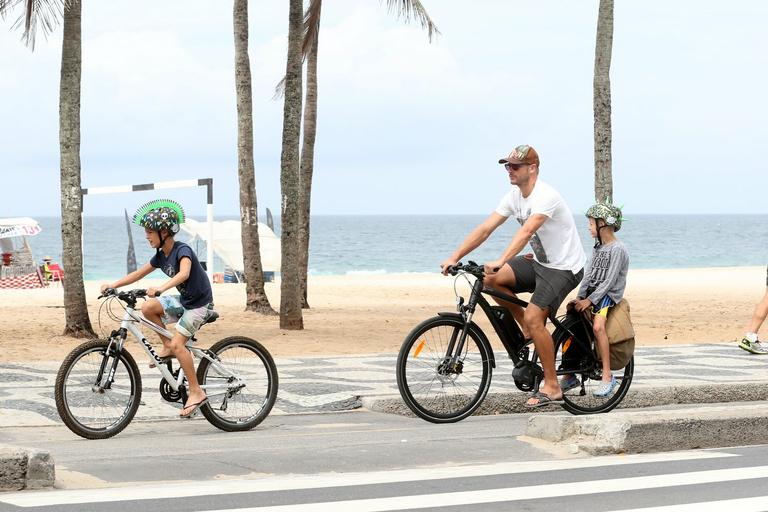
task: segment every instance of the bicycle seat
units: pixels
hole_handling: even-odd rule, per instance
[[[219,317],[218,313],[214,311],[211,311],[207,316],[205,320],[201,326],[208,323],[212,323],[216,321]]]

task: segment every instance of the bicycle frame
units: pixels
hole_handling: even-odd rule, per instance
[[[162,336],[169,338],[173,338],[173,333],[138,314],[132,307],[128,306],[125,310],[125,314],[121,322],[119,330],[113,332],[110,338],[110,348],[112,342],[117,342],[116,350],[119,354],[123,349],[128,333],[132,334],[140,343],[145,352],[155,363],[156,367],[164,379],[173,390],[178,392],[185,378],[183,369],[179,366],[178,377],[174,378],[166,363],[157,353],[136,324],[143,324]],[[197,359],[208,359],[210,363],[220,374],[229,376],[229,382],[225,384],[201,384],[207,395],[212,396],[228,393],[241,388],[246,385],[240,377],[228,370],[214,357],[206,350],[187,345],[187,347]],[[103,377],[107,360],[105,356],[97,377],[97,381],[103,388],[108,389],[113,380],[117,365],[118,359],[114,358],[112,366],[106,378]]]
[[[493,307],[483,295],[489,295],[525,308],[530,304],[518,298],[490,288],[486,288],[482,279],[476,277],[467,305],[463,306],[459,303],[460,313],[464,320],[465,324],[458,341],[457,350],[453,350],[457,340],[455,332],[448,345],[447,355],[451,357],[451,361],[454,365],[462,352],[468,331],[472,322],[472,318],[478,305],[488,318],[513,363],[517,364],[521,358],[519,353],[526,343],[523,333],[516,321],[511,321],[512,333],[493,312]],[[580,344],[586,343],[550,314],[550,320],[557,329],[562,329],[569,333]]]

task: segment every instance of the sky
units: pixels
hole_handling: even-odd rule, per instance
[[[519,144],[532,144],[541,155],[541,179],[557,188],[575,212],[585,210],[593,201],[593,134],[592,85],[598,0],[421,0],[442,33],[431,45],[417,23],[404,24],[376,0],[325,0],[319,47],[319,106],[312,208],[313,214],[488,214],[511,186],[498,160]],[[768,51],[768,2],[761,0],[625,0],[616,2],[611,82],[612,92],[614,198],[627,214],[764,213],[768,186],[765,157],[768,146]],[[191,0],[84,2],[81,134],[82,184],[87,187],[213,177],[215,215],[238,215],[232,3]],[[21,43],[14,14],[0,24],[0,217],[59,215],[58,91],[62,31],[60,25],[47,39],[40,35],[33,53]],[[250,1],[250,55],[253,80],[256,184],[259,208],[279,212],[282,101],[273,99],[273,89],[285,72],[288,1]],[[86,197],[85,215],[118,215],[160,195],[155,192]],[[205,214],[205,193],[203,188],[162,191],[162,195],[181,201],[192,216]]]

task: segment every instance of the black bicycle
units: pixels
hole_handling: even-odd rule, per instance
[[[517,388],[526,392],[537,390],[544,378],[539,358],[531,340],[526,340],[522,331],[507,308],[490,305],[484,294],[525,307],[527,302],[484,286],[484,267],[471,261],[466,265],[459,263],[450,269],[450,275],[467,278],[473,288],[467,302],[457,293],[457,312],[442,312],[416,326],[406,338],[399,352],[397,364],[397,384],[403,400],[417,416],[434,423],[446,423],[459,421],[473,414],[482,403],[489,390],[495,357],[490,341],[483,331],[472,319],[478,305],[486,315],[514,365],[512,377]],[[624,368],[612,373],[620,384],[607,396],[594,396],[593,391],[600,385],[602,369],[597,353],[591,325],[579,313],[571,312],[559,318],[549,318],[554,326],[555,364],[558,375],[572,374],[579,378],[580,385],[564,393],[562,407],[573,414],[590,414],[608,412],[617,406],[626,395],[632,380],[634,361],[633,356]],[[476,278],[472,284],[469,276]]]

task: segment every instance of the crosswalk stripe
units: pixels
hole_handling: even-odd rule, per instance
[[[739,512],[762,512],[768,509],[768,496],[763,496],[759,497],[742,498],[726,500],[722,500],[655,507],[616,510],[612,512],[701,512],[709,510],[717,511],[728,510],[735,510]]]
[[[474,505],[487,503],[508,502],[547,498],[617,492],[732,481],[744,479],[745,472],[744,467],[694,472],[613,479],[605,479],[581,482],[550,484],[522,487],[513,487],[487,490],[455,492],[408,496],[285,505],[208,511],[211,512],[380,512],[424,508],[435,508],[443,506]],[[768,477],[768,466],[749,467],[749,478],[761,478]]]
[[[147,499],[157,499],[280,491],[397,483],[403,482],[428,481],[452,478],[467,478],[494,475],[513,474],[663,462],[713,459],[739,456],[728,452],[706,451],[682,451],[673,453],[610,456],[585,459],[570,459],[546,461],[529,461],[467,466],[437,467],[357,473],[337,473],[314,475],[291,475],[250,480],[228,480],[142,485],[127,487],[32,492],[28,491],[0,494],[0,502],[21,507],[29,507],[74,504],[111,502]]]

